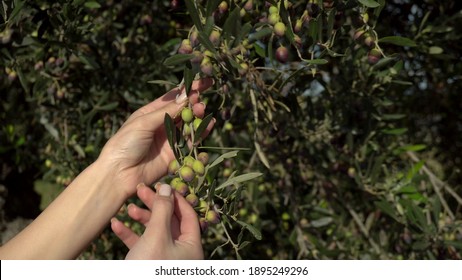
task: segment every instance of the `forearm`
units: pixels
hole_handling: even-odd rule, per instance
[[[127,198],[123,185],[119,186],[116,180],[117,176],[111,173],[111,169],[102,162],[97,161],[85,170],[65,189],[61,195],[47,207],[37,219],[13,239],[0,249],[0,259],[71,259],[77,257],[104,228],[119,209]]]

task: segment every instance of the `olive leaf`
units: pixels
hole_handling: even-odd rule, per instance
[[[207,199],[209,203],[212,202],[215,195],[216,185],[217,187],[217,181],[215,180],[214,179],[211,186],[208,190],[208,194]]]
[[[209,169],[219,164],[225,160],[226,159],[232,158],[238,155],[238,151],[230,151],[220,156],[208,166]]]
[[[193,54],[176,54],[166,59],[165,60],[163,64],[166,66],[172,66],[184,63],[187,61],[188,61],[195,57],[195,55]]]
[[[248,230],[257,240],[261,240],[262,239],[262,235],[260,231],[258,229],[251,225],[239,220],[235,221],[238,223]]]
[[[381,5],[377,2],[373,0],[358,0],[360,3],[367,7],[371,8],[375,8],[380,6]]]
[[[273,30],[271,29],[273,28],[266,27],[262,28],[258,31],[249,35],[249,43],[252,43],[272,34]]]
[[[195,132],[195,138],[197,138],[193,141],[197,142],[200,142],[202,139],[201,135],[202,135],[210,122],[213,118],[213,114],[210,114],[205,117],[204,117],[202,121],[198,127]]]
[[[221,1],[222,0],[208,0],[207,3],[206,9],[206,13],[207,17],[210,17],[217,8]]]
[[[197,29],[197,30],[201,31],[203,30],[203,26],[197,9],[195,5],[195,1],[193,0],[186,0],[185,3],[188,11],[193,22]]]
[[[164,124],[168,142],[170,146],[174,153],[175,158],[180,162],[180,157],[177,150],[176,146],[177,138],[177,128],[174,123],[173,119],[171,117],[168,113],[166,113],[164,119]]]
[[[400,46],[415,47],[418,45],[411,39],[399,36],[387,36],[389,37],[384,37],[379,39],[379,43],[388,43]]]
[[[189,93],[191,89],[193,81],[195,74],[193,69],[192,68],[190,63],[187,63],[185,67],[184,68],[183,75],[184,81],[184,85],[186,93]]]
[[[226,20],[223,26],[223,33],[226,40],[226,41],[230,41],[231,37],[237,37],[238,34],[241,28],[240,9],[238,5],[229,15]],[[240,43],[238,42],[236,41],[236,43]]]
[[[229,179],[218,187],[217,186],[217,190],[220,190],[228,186],[241,183],[246,181],[251,180],[258,177],[262,175],[262,173],[256,172],[250,172],[252,173],[248,173],[237,176]]]

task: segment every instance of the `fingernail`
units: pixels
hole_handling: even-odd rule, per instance
[[[136,187],[137,190],[140,189],[140,188],[145,186],[145,184],[143,183],[139,183]]]
[[[172,191],[171,186],[167,184],[161,184],[159,188],[158,193],[160,196],[164,196],[167,197],[171,195]]]
[[[179,104],[180,104],[184,103],[187,99],[187,94],[185,90],[185,88],[183,88],[180,95],[177,95],[176,99],[176,103]]]

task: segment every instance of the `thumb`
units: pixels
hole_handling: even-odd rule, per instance
[[[157,192],[154,198],[152,209],[152,214],[145,231],[143,235],[145,236],[147,240],[151,240],[153,242],[160,242],[166,244],[173,243],[172,236],[171,227],[172,217],[174,210],[174,200],[171,186],[167,184],[159,184],[156,186]]]

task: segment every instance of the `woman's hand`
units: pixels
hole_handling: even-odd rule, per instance
[[[182,94],[180,89],[174,89],[147,105],[134,112],[113,137],[108,142],[103,149],[99,159],[106,163],[108,167],[112,170],[118,185],[124,186],[127,196],[134,194],[136,185],[140,182],[147,184],[151,184],[166,174],[169,162],[174,159],[173,152],[168,143],[164,126],[163,126],[165,114],[169,114],[172,118],[176,117],[187,102],[188,98],[184,91]],[[196,95],[213,85],[213,79],[207,78],[193,82],[190,95]],[[211,121],[207,130],[208,132],[213,127],[214,121]]]
[[[137,186],[137,195],[150,210],[143,209],[133,204],[128,205],[128,213],[130,217],[146,226],[145,232],[140,237],[115,218],[111,219],[111,226],[113,231],[124,243],[130,250],[126,257],[128,259],[203,259],[203,252],[201,242],[200,230],[197,215],[194,210],[184,198],[176,192],[173,192],[170,186],[166,184],[156,184],[157,193],[143,184]]]

